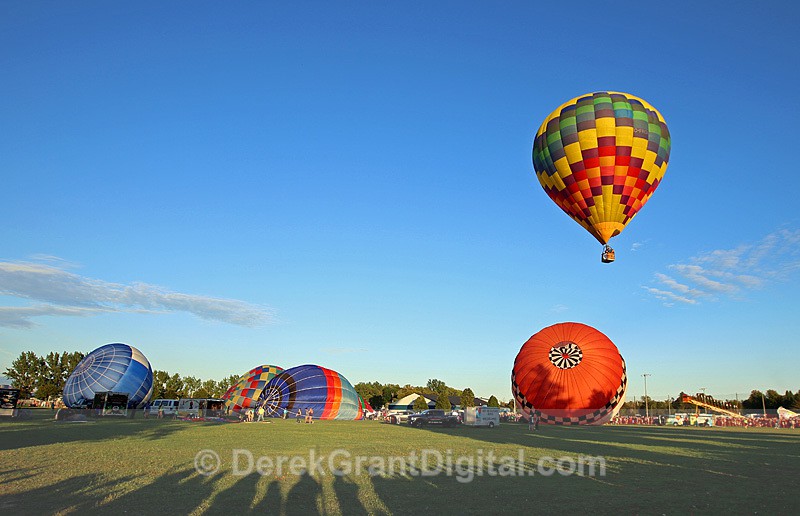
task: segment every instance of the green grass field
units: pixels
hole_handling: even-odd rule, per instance
[[[800,514],[800,430],[637,427],[544,427],[530,433],[525,425],[508,424],[495,428],[416,429],[368,421],[297,424],[293,421],[223,424],[141,419],[70,423],[52,421],[42,410],[28,420],[0,420],[0,514],[86,513],[221,514],[254,511],[278,514],[374,514],[443,513],[476,514],[584,511],[602,514],[678,514],[719,513]],[[438,466],[436,451],[455,465],[449,475],[424,476],[410,464],[393,463],[394,471],[386,471],[391,457],[406,458],[427,449],[429,470]],[[248,450],[268,474],[233,475],[233,449]],[[365,463],[356,474],[333,476],[327,459],[333,454],[337,459],[333,469],[354,466],[357,455],[370,459],[373,466],[385,465],[384,475],[369,476]],[[195,470],[195,456],[203,449],[215,450],[222,462],[217,474],[204,477]],[[584,475],[566,475],[582,455],[605,459],[605,475],[584,469]],[[297,457],[295,466],[308,465],[311,452],[317,460],[323,456],[322,467],[292,472],[287,462],[277,474],[278,456]],[[561,458],[562,473],[556,472],[547,457]],[[469,480],[469,458],[482,473]],[[240,454],[239,470],[247,470],[247,458]],[[523,456],[524,466],[507,462]]]

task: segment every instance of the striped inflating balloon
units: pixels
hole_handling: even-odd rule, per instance
[[[351,420],[360,419],[363,415],[358,395],[348,380],[338,372],[315,365],[302,365],[285,370],[268,381],[259,398],[259,404],[263,405],[269,415],[280,415],[287,409],[293,416],[299,408],[304,414],[311,407],[314,419],[333,420]]]

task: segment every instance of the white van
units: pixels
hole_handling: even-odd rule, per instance
[[[464,414],[464,419],[463,424],[469,426],[483,426],[491,428],[500,425],[499,412],[499,407],[491,407],[483,406],[481,407],[466,407]]]
[[[150,403],[149,416],[157,416],[160,409],[163,416],[174,416],[177,412],[179,400],[175,399],[157,399]]]
[[[689,413],[675,413],[667,416],[666,420],[665,425],[672,426],[682,426],[688,424],[689,418]]]

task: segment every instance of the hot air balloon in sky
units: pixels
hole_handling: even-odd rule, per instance
[[[552,325],[543,329],[534,335],[523,345],[516,358],[512,372],[512,390],[516,400],[527,414],[537,414],[543,423],[569,425],[602,424],[614,417],[623,404],[627,383],[625,363],[617,348],[609,338],[599,331],[585,324],[569,322]]]
[[[535,136],[532,155],[535,172],[543,189],[556,204],[604,245],[603,262],[614,261],[614,253],[608,244],[609,240],[620,233],[647,202],[661,182],[668,164],[671,147],[670,135],[663,117],[655,108],[642,99],[625,93],[603,91],[577,97],[567,102],[551,113],[543,122]]]
[[[315,365],[301,365],[283,371],[267,382],[259,398],[259,403],[265,407],[268,415],[281,415],[286,408],[292,415],[300,408],[305,415],[305,410],[312,407],[314,419],[332,420],[353,420],[362,418],[363,412],[358,395],[348,380],[338,372]]]
[[[153,391],[153,374],[149,361],[137,348],[121,343],[111,343],[96,349],[84,357],[67,379],[63,392],[63,401],[70,408],[82,406],[94,400],[95,393],[114,391],[128,394],[128,407],[135,408],[149,400]]]
[[[237,383],[230,387],[221,399],[226,400],[226,407],[235,412],[240,412],[251,408],[255,408],[259,397],[268,381],[283,371],[283,368],[272,365],[261,365],[249,371],[240,378]]]

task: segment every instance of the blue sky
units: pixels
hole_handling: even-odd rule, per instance
[[[795,172],[799,32],[794,25],[800,10],[794,3],[706,2],[541,5],[537,3],[289,3],[141,2],[6,2],[0,5],[0,164],[0,228],[0,371],[23,351],[90,350],[109,342],[125,342],[141,349],[155,368],[206,378],[239,374],[263,362],[289,367],[311,362],[337,370],[352,380],[423,384],[430,378],[508,400],[510,371],[520,347],[535,331],[561,321],[580,321],[600,329],[616,343],[628,364],[630,395],[643,395],[642,373],[649,373],[648,394],[662,397],[701,390],[721,398],[757,388],[800,389],[796,366],[800,223],[795,207],[800,178]],[[617,263],[601,265],[599,244],[549,200],[535,178],[531,161],[532,138],[544,117],[569,98],[597,90],[625,91],[644,98],[662,112],[672,134],[672,155],[663,183],[635,220],[614,241]]]

